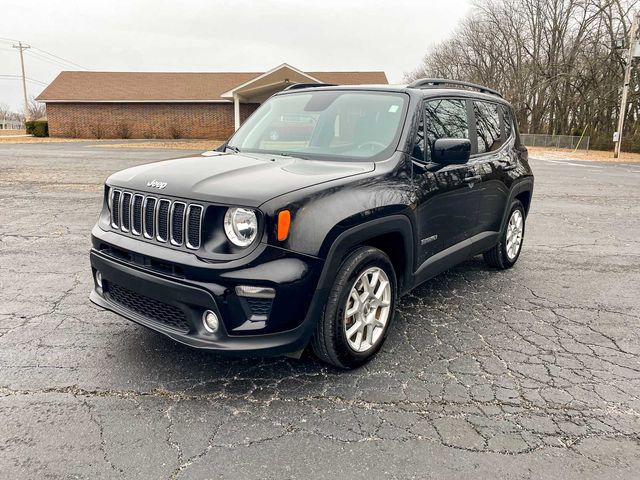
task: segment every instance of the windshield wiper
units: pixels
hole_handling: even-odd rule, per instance
[[[276,155],[286,157],[296,158],[304,160],[310,160],[310,158],[296,154],[292,154],[284,152],[281,152],[276,154]]]
[[[225,151],[228,150],[230,150],[234,152],[235,153],[240,153],[240,149],[236,146],[230,145],[226,145],[225,147]]]

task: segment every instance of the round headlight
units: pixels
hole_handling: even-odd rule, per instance
[[[236,246],[245,247],[249,245],[255,240],[258,228],[257,217],[254,211],[249,209],[232,207],[228,209],[224,218],[224,230],[229,240]]]

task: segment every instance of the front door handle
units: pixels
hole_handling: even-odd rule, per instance
[[[481,181],[482,179],[483,178],[479,175],[475,175],[477,176],[472,176],[466,177],[462,180],[466,183],[477,183]]]

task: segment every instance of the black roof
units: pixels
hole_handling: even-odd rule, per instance
[[[374,91],[407,93],[424,97],[451,95],[473,98],[480,98],[491,101],[507,104],[509,103],[496,91],[489,88],[467,82],[444,79],[422,79],[409,84],[391,85],[387,84],[353,85],[311,84],[296,84],[275,95],[309,91],[314,90],[351,90]]]

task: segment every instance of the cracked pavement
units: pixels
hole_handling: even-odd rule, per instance
[[[637,478],[640,465],[640,340],[637,334],[640,317],[640,166],[553,163],[532,159],[536,185],[522,254],[515,268],[504,272],[489,270],[477,257],[426,283],[401,300],[394,326],[381,354],[364,368],[346,373],[319,364],[308,354],[301,359],[225,357],[184,347],[89,303],[88,296],[92,283],[88,261],[89,235],[101,205],[102,183],[110,173],[129,166],[188,154],[170,150],[110,149],[88,143],[0,145],[0,478],[167,478],[493,478]]]

